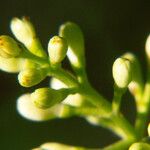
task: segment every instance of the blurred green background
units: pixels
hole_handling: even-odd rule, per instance
[[[35,25],[39,36],[45,48],[46,48],[49,40],[53,35],[57,34],[59,25],[66,21],[72,21],[77,23],[83,31],[85,37],[87,65],[87,70],[89,78],[94,87],[106,97],[111,100],[113,92],[113,83],[111,70],[114,59],[127,51],[134,52],[139,58],[142,64],[144,75],[146,71],[146,65],[144,47],[146,38],[150,32],[150,7],[149,0],[72,0],[7,0],[0,0],[0,34],[7,34],[12,35],[9,27],[10,19],[15,16],[20,17],[25,15],[30,17],[32,21]],[[20,87],[17,81],[17,74],[8,74],[0,71],[0,149],[7,150],[28,150],[41,144],[48,141],[53,141],[76,145],[91,147],[102,147],[119,139],[109,131],[97,126],[92,126],[83,119],[77,117],[61,120],[54,120],[42,123],[37,123],[26,120],[19,116],[16,111],[16,101],[17,97],[26,92],[32,91],[34,88],[27,89]],[[128,92],[124,97],[122,108],[123,113],[125,114],[131,123],[133,123],[135,115],[134,101]],[[48,85],[48,79],[40,85]]]

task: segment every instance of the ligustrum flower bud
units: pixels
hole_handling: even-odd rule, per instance
[[[57,36],[53,36],[55,37],[51,38],[48,44],[48,51],[50,59],[51,64],[57,64],[61,62],[65,57],[67,52],[68,47],[67,42],[64,38]]]
[[[119,88],[126,88],[131,81],[132,77],[132,66],[131,62],[127,59],[123,58],[119,58],[117,59],[116,59],[113,65],[112,71],[113,73],[113,77],[116,84]]]
[[[17,109],[20,115],[25,118],[33,121],[45,121],[51,119],[56,118],[59,113],[59,111],[61,107],[61,105],[59,104],[54,106],[50,108],[45,110],[38,108],[32,103],[31,96],[30,94],[25,94],[21,96],[20,96],[17,101]]]
[[[74,68],[80,68],[84,67],[85,63],[84,56],[84,40],[82,32],[78,25],[74,23],[70,22],[66,22],[65,24],[61,25],[59,32],[59,35],[63,37],[67,40],[69,48],[67,54],[68,57],[71,63]]]
[[[149,150],[150,149],[150,145],[146,143],[138,142],[140,143],[135,143],[130,146],[129,150]]]
[[[6,35],[2,35],[1,37],[0,35],[0,56],[6,58],[10,58],[19,56],[22,50],[14,39]]]
[[[51,107],[56,104],[59,103],[65,99],[68,94],[68,90],[67,89],[53,90],[55,89],[45,88],[40,88],[36,90],[34,90],[36,91],[31,94],[31,98],[32,100],[36,107],[37,105],[37,107],[42,109],[46,109],[50,107]]]
[[[81,147],[78,147],[67,145],[64,144],[51,142],[52,143],[46,143],[40,146],[40,150],[44,150],[42,149],[47,150],[85,150]]]
[[[150,60],[150,34],[147,38],[145,46],[146,53],[149,60]]]
[[[24,19],[14,18],[12,20],[10,26],[13,33],[18,40],[24,44],[27,45],[32,41],[32,39],[36,37],[35,29],[34,28],[32,24],[29,20],[28,18],[24,17],[22,18]]]
[[[19,73],[18,78],[20,84],[25,87],[31,87],[39,83],[46,77],[46,73],[44,69],[40,68],[42,69],[38,68],[39,69],[35,68],[30,68],[23,70]]]
[[[24,59],[20,58],[11,58],[7,59],[7,58],[0,57],[0,70],[2,70],[6,72],[12,73],[16,73],[20,71],[22,68],[24,64]]]
[[[141,67],[139,62],[137,58],[134,54],[130,53],[125,53],[122,57],[129,60],[132,64],[132,80],[128,86],[129,90],[136,98],[137,99],[141,99],[142,94],[144,86],[143,81],[141,70]]]
[[[10,25],[12,31],[15,37],[21,42],[34,54],[40,57],[46,57],[46,53],[45,53],[39,40],[36,35],[36,33],[33,25],[30,21],[29,18],[25,17],[21,18],[23,19],[15,18],[13,18]]]
[[[148,129],[148,134],[150,137],[150,124],[149,122]]]

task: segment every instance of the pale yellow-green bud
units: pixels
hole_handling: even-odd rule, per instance
[[[51,38],[48,44],[48,51],[51,64],[57,64],[61,62],[65,57],[68,49],[68,45],[66,40],[63,38],[59,36],[55,36]]]
[[[41,57],[46,57],[46,53],[45,53],[39,40],[36,35],[35,29],[29,18],[25,17],[24,17],[21,19],[15,17],[15,18],[12,19],[10,26],[13,33],[16,38],[21,42],[34,54]]]
[[[19,73],[18,78],[19,82],[22,86],[27,87],[31,87],[39,83],[46,77],[46,73],[44,69],[40,68],[42,69],[38,68],[30,68],[28,69],[23,70]]]
[[[51,142],[52,143],[48,142],[50,143],[46,143],[40,146],[39,150],[84,150],[84,148],[80,147],[78,147],[67,145],[64,144]]]
[[[59,115],[59,112],[61,108],[61,105],[59,104],[52,107],[48,109],[42,110],[44,109],[37,108],[33,103],[31,99],[31,95],[29,94],[25,94],[21,96],[20,96],[17,101],[17,109],[20,115],[25,118],[33,121],[44,121],[55,118]]]
[[[24,59],[20,58],[8,58],[10,59],[6,58],[0,57],[0,70],[11,73],[15,73],[19,72],[22,68],[24,64]]]
[[[36,37],[35,29],[34,28],[32,24],[29,20],[28,18],[24,17],[22,18],[24,19],[20,19],[15,17],[15,18],[12,19],[10,26],[13,33],[18,40],[26,45],[31,44],[29,43],[33,40],[32,39]]]
[[[0,56],[6,58],[11,58],[19,56],[22,50],[19,46],[17,42],[12,38],[6,35],[2,35],[1,37],[0,35]]]
[[[71,22],[67,22],[60,26],[59,33],[59,35],[63,37],[67,40],[69,48],[67,54],[68,57],[71,63],[74,68],[83,68],[85,66],[84,49],[84,38],[81,30],[77,24]]]
[[[127,59],[123,58],[119,58],[117,59],[116,59],[113,65],[112,71],[113,73],[113,77],[116,85],[120,88],[126,88],[131,81],[132,79],[132,66],[131,62]]]
[[[59,103],[65,99],[68,94],[68,90],[66,89],[55,90],[50,88],[40,88],[36,90],[34,90],[36,91],[31,94],[31,98],[32,100],[35,105],[36,106],[42,109],[46,109],[53,106],[54,105],[58,103]]]
[[[129,150],[150,150],[150,145],[146,143],[141,143],[143,142],[139,143],[135,143],[130,146]]]
[[[150,122],[148,125],[148,130],[147,128],[148,132],[149,137],[150,135]]]
[[[150,34],[147,38],[145,46],[146,54],[149,60],[150,60]]]
[[[136,98],[137,99],[139,99],[140,101],[141,98],[144,86],[143,81],[141,70],[141,67],[137,57],[133,54],[131,53],[125,53],[122,57],[127,59],[131,62],[133,67],[132,68],[132,80],[128,86],[129,90]]]

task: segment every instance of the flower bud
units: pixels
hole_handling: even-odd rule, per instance
[[[36,107],[37,105],[37,107],[42,109],[46,109],[50,107],[51,107],[56,104],[59,103],[65,99],[68,94],[68,90],[67,89],[53,90],[55,89],[45,88],[40,88],[36,90],[34,90],[36,91],[31,94],[31,98],[32,100]]]
[[[144,86],[143,81],[141,70],[141,67],[139,62],[137,58],[134,54],[130,53],[125,53],[122,57],[129,60],[132,64],[132,80],[128,86],[129,90],[136,98],[137,99],[141,100],[141,98],[143,91]]]
[[[30,94],[25,94],[21,96],[20,96],[17,101],[17,109],[20,115],[27,119],[34,121],[44,121],[55,118],[56,118],[58,114],[59,116],[59,111],[61,107],[61,105],[59,104],[54,106],[50,108],[45,110],[38,108],[32,103],[31,96]]]
[[[113,77],[116,84],[119,88],[126,88],[131,81],[132,77],[132,66],[131,62],[127,59],[123,58],[120,58],[116,59],[113,65],[113,70],[112,68],[113,73]]]
[[[150,122],[148,125],[148,134],[150,137]]]
[[[11,58],[7,59],[7,58],[0,57],[0,70],[11,73],[16,73],[20,71],[21,70],[24,63],[24,59],[18,58]]]
[[[149,60],[150,60],[150,34],[147,38],[145,46],[146,54]]]
[[[36,37],[35,29],[34,28],[32,24],[29,20],[28,18],[24,17],[22,18],[24,19],[20,19],[15,17],[15,18],[12,19],[10,26],[13,33],[18,40],[24,44],[27,45],[32,41],[32,39]]]
[[[52,143],[46,143],[40,146],[41,149],[39,150],[44,150],[42,149],[47,150],[84,150],[82,147],[78,147],[67,145],[64,144],[51,142]]]
[[[59,63],[65,58],[68,47],[67,42],[64,38],[57,36],[53,36],[55,37],[51,38],[48,44],[48,51],[50,59],[51,64],[57,64]]]
[[[19,73],[18,78],[20,84],[25,87],[31,87],[39,83],[46,77],[46,73],[44,69],[40,69],[39,67],[39,69],[35,68],[29,68],[24,70],[23,70]]]
[[[1,37],[0,35],[0,56],[6,58],[10,58],[19,56],[22,50],[19,46],[17,42],[12,38],[6,35],[2,35]]]
[[[129,150],[150,150],[150,145],[149,144],[140,142],[141,143],[135,143],[130,146]]]
[[[71,63],[74,68],[80,68],[84,67],[85,63],[84,52],[84,40],[82,32],[78,25],[74,23],[71,22],[67,22],[62,25],[61,26],[59,31],[59,35],[63,37],[67,40],[69,48],[67,54],[68,57]]]
[[[15,37],[21,42],[34,54],[40,57],[46,57],[46,54],[43,49],[41,44],[36,35],[36,33],[33,25],[30,21],[29,18],[25,17],[21,18],[23,19],[15,18],[13,18],[10,25],[12,31]]]

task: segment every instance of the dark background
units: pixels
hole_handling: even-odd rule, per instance
[[[113,83],[111,70],[114,59],[127,51],[134,52],[139,58],[142,64],[144,75],[145,73],[146,63],[145,58],[144,47],[146,38],[150,32],[150,7],[149,0],[72,0],[45,0],[41,1],[27,0],[6,0],[4,1],[0,0],[0,34],[7,34],[11,35],[10,29],[9,27],[10,19],[15,16],[20,17],[24,15],[29,16],[36,27],[39,36],[46,49],[49,38],[56,34],[57,34],[58,28],[62,23],[69,20],[77,23],[83,31],[85,38],[87,65],[87,70],[89,79],[95,88],[100,91],[103,95],[109,99],[111,99],[113,91]],[[118,138],[109,131],[96,126],[92,126],[85,121],[84,119],[75,117],[73,118],[62,120],[55,120],[43,123],[36,123],[27,121],[19,116],[16,111],[16,98],[27,91],[32,91],[32,89],[21,88],[17,81],[17,75],[0,72],[0,149],[11,150],[27,150],[33,147],[35,147],[47,141],[55,141],[69,144],[92,147],[100,147],[110,143],[118,139]],[[127,93],[122,104],[122,110],[130,121],[133,122],[135,114],[133,108],[134,102],[129,93]],[[43,84],[46,84],[47,79]]]

